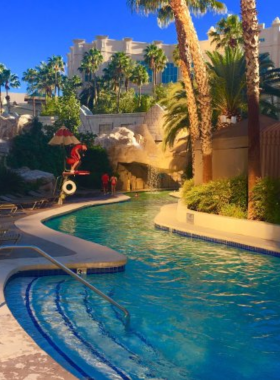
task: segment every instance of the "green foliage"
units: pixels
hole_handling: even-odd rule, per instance
[[[239,176],[232,178],[228,181],[230,181],[230,185],[231,193],[230,203],[239,206],[244,212],[247,208],[248,200],[248,184],[247,177],[245,176]]]
[[[8,165],[14,168],[19,168],[25,166],[29,167],[32,171],[36,169],[52,173],[56,176],[60,175],[63,170],[65,153],[64,150],[59,147],[47,145],[52,136],[51,132],[53,127],[48,129],[44,132],[42,124],[35,118],[29,131],[24,132],[16,137],[12,140],[12,147],[7,159]]]
[[[247,217],[247,212],[245,211],[239,206],[235,204],[226,204],[222,206],[220,211],[220,215],[230,217],[232,217],[240,219],[246,219]]]
[[[119,113],[133,113],[136,107],[135,100],[136,102],[136,99],[134,89],[131,89],[126,92],[121,94],[119,104]]]
[[[277,224],[280,224],[280,179],[274,179],[267,177],[259,180],[253,190],[252,200],[253,200],[254,217],[255,219]]]
[[[0,167],[0,194],[5,194],[13,192],[22,192],[24,189],[24,182],[22,178],[16,173],[8,169],[1,164]]]
[[[156,104],[154,97],[146,94],[141,96],[140,104],[139,105],[139,101],[136,97],[134,101],[135,103],[135,107],[133,112],[147,112],[152,106]]]
[[[85,132],[79,132],[74,135],[77,137],[78,141],[79,140],[89,148],[94,146],[95,137],[96,139],[97,135],[92,133],[92,132],[87,131]]]
[[[106,172],[110,175],[112,174],[112,170],[106,150],[99,146],[95,146],[89,148],[84,157],[82,163],[81,170],[87,170],[92,173],[88,176],[77,176],[75,180],[78,185],[86,188],[97,189],[101,188],[101,178],[102,174]]]
[[[58,127],[65,126],[74,133],[77,132],[78,128],[80,124],[80,102],[72,92],[70,95],[65,95],[61,97],[57,98],[53,98],[48,100],[45,107],[43,107],[41,114],[43,116],[57,116],[58,120],[54,123]]]
[[[183,194],[187,194],[194,186],[194,179],[189,179],[185,181],[182,187],[182,190]]]
[[[183,200],[189,209],[197,211],[238,218],[247,218],[247,205],[248,201],[247,194],[247,179],[244,175],[230,179],[224,179],[210,182],[202,185],[194,186],[193,180],[185,181],[182,190],[182,194]],[[254,219],[277,224],[280,224],[280,179],[267,178],[259,179],[253,191],[252,197],[254,213]]]
[[[228,216],[234,216],[229,213],[236,213],[236,215],[246,214],[247,200],[247,183],[246,178],[241,177],[237,177],[232,179],[221,179],[197,186],[193,186],[193,182],[190,181],[186,181],[183,187],[183,199],[189,209],[202,212],[224,215],[224,212]],[[236,207],[230,206],[228,205],[233,205]]]
[[[168,96],[169,88],[169,86],[165,86],[162,84],[160,84],[155,87],[155,95],[154,93],[155,98],[155,102],[160,102],[160,101]]]

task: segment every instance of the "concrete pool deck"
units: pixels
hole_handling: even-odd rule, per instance
[[[11,276],[19,271],[47,269],[52,269],[56,267],[31,249],[19,249],[14,251],[7,256],[0,251],[0,374],[0,380],[19,380],[64,379],[69,380],[77,378],[63,368],[38,346],[33,340],[21,327],[9,310],[4,297],[4,288],[6,283]],[[12,232],[20,232],[22,236],[19,244],[38,246],[62,263],[70,268],[109,268],[123,267],[127,261],[126,257],[109,248],[52,230],[45,226],[41,222],[56,216],[66,214],[82,208],[125,201],[130,200],[128,196],[118,195],[110,198],[104,197],[96,199],[77,202],[37,212],[28,212],[26,216],[20,216],[14,220],[8,217],[0,219],[0,223],[11,227]]]

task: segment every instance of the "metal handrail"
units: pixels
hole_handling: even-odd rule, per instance
[[[110,303],[112,304],[122,311],[125,315],[125,317],[129,319],[130,315],[127,309],[118,304],[118,303],[108,296],[95,287],[78,275],[61,263],[48,254],[40,248],[36,246],[30,245],[6,245],[0,247],[0,250],[9,248],[10,249],[31,249],[36,251],[42,256],[57,266],[65,272],[92,290]]]

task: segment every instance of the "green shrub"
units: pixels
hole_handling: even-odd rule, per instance
[[[29,131],[26,131],[15,137],[12,141],[12,146],[9,154],[7,160],[8,165],[13,168],[18,168],[26,166],[32,170],[40,170],[52,173],[56,176],[60,175],[62,172],[64,167],[65,149],[59,146],[52,146],[48,145],[49,140],[51,139],[54,128],[50,127],[45,134],[42,124],[35,118]]]
[[[238,205],[234,204],[226,204],[222,206],[219,214],[223,216],[232,217],[240,219],[246,219],[247,217],[247,212],[242,209],[243,208]]]
[[[274,179],[267,177],[259,180],[254,188],[252,197],[254,213],[254,219],[260,220],[276,224],[280,224],[280,179]]]
[[[229,178],[231,191],[230,204],[234,204],[240,206],[241,210],[245,211],[247,210],[248,198],[248,192],[247,177],[245,176],[238,176],[230,179]]]
[[[229,180],[219,180],[215,181],[212,181],[206,184],[195,186],[183,195],[184,200],[189,209],[203,212],[210,213],[219,214],[221,209],[224,204],[228,204],[231,196],[230,185]]]
[[[74,181],[80,186],[87,188],[96,189],[101,189],[101,177],[104,172],[106,172],[110,175],[112,174],[112,170],[106,150],[99,146],[95,146],[89,148],[84,157],[80,169],[83,170],[88,170],[91,174],[88,176],[77,176]]]
[[[194,186],[194,179],[188,179],[187,181],[186,179],[182,187],[182,194],[184,195],[190,191]]]

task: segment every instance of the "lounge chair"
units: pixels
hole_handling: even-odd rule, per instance
[[[0,199],[8,203],[14,203],[14,204],[22,209],[28,207],[30,207],[33,211],[33,209],[42,207],[42,205],[46,203],[46,200],[39,198],[34,199],[34,196],[33,198],[31,197],[18,198],[14,197],[12,198],[6,195],[2,195],[1,194]]]
[[[0,203],[0,215],[3,216],[11,216],[15,215],[18,209],[17,205],[13,203],[4,202],[6,203]]]
[[[30,191],[27,193],[35,197],[40,197],[44,199],[46,199],[50,202],[56,202],[58,200],[59,196],[59,194],[51,194],[37,190],[38,191]]]

